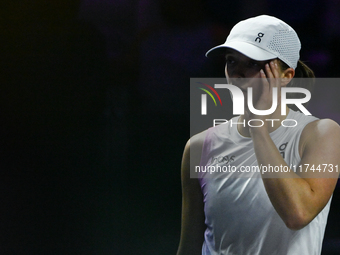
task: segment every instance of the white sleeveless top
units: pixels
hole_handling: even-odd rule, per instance
[[[273,207],[265,190],[260,173],[247,173],[224,173],[223,178],[211,178],[208,173],[200,173],[199,178],[204,198],[205,221],[207,228],[205,232],[205,239],[202,249],[202,255],[258,255],[314,255],[321,254],[322,243],[330,205],[330,200],[322,211],[307,226],[300,230],[289,230]],[[210,128],[207,132],[202,151],[201,167],[215,165],[224,166],[235,166],[238,171],[243,166],[256,166],[257,162],[251,138],[241,136],[237,129],[237,125],[229,123]],[[300,158],[298,149],[300,136],[305,126],[318,118],[290,110],[286,119],[295,119],[298,124],[295,128],[281,127],[269,134],[273,140],[287,164],[299,166]],[[235,117],[231,120],[236,123],[239,117]]]

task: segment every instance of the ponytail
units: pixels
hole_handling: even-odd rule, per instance
[[[304,63],[300,60],[299,59],[297,66],[295,70],[295,78],[315,78],[314,72]]]

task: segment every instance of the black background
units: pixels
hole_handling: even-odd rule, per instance
[[[0,254],[175,254],[179,242],[181,205],[180,168],[182,151],[189,136],[189,77],[223,77],[223,59],[208,60],[203,56],[207,49],[223,42],[233,24],[244,18],[264,13],[275,15],[291,24],[300,36],[303,47],[301,58],[307,61],[320,77],[334,77],[338,76],[337,47],[338,37],[334,28],[330,29],[324,21],[331,9],[326,3],[320,8],[317,1],[293,3],[294,9],[281,9],[277,1],[241,2],[217,1],[176,1],[160,0],[151,5],[149,1],[23,1],[3,2],[0,7],[0,154],[0,190]],[[325,238],[324,254],[338,254],[339,248],[339,187],[334,196]],[[184,46],[196,49],[186,56]],[[147,8],[155,10],[157,15],[147,12]],[[334,107],[336,113],[339,106],[336,101]],[[296,12],[303,7],[304,12]]]

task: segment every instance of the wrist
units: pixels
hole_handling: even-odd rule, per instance
[[[262,125],[261,127],[259,126],[249,127],[249,130],[250,134],[252,137],[256,135],[256,136],[261,135],[259,136],[264,136],[269,135],[269,131],[267,125]]]

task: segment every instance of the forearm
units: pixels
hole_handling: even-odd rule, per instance
[[[316,199],[315,194],[309,183],[305,179],[301,178],[293,171],[284,172],[266,173],[262,174],[262,179],[269,198],[275,209],[288,227],[294,229],[298,229],[308,224],[318,213],[315,209],[314,203]],[[269,133],[264,130],[258,129],[251,132],[258,165],[275,167],[276,166],[289,168],[276,147],[269,134]]]
[[[188,201],[185,197],[183,199],[182,214],[181,238],[178,250],[176,255],[198,255],[202,253],[202,246],[204,239],[204,232],[206,227],[204,223],[204,215],[203,208],[199,208],[198,204],[200,204],[201,200],[197,201]],[[202,209],[197,211],[197,208]]]

